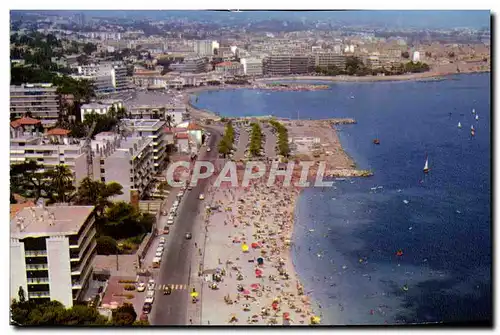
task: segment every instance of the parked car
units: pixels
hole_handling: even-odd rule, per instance
[[[160,257],[161,258],[163,254],[163,251],[158,251],[155,253],[155,257]]]
[[[158,245],[157,250],[156,248],[156,252],[163,252],[164,250],[164,249],[163,245]]]
[[[174,220],[170,219],[168,220],[167,221],[167,225],[173,225],[174,224]]]
[[[166,240],[165,237],[160,237],[160,243],[165,243]]]
[[[186,240],[190,240],[192,238],[192,234],[188,232],[185,234],[185,236]]]
[[[148,290],[154,290],[155,288],[155,283],[154,279],[150,279],[148,282],[147,287]]]
[[[140,282],[137,286],[137,291],[140,292],[144,292],[146,288],[146,284],[142,282]]]
[[[204,200],[205,198],[204,194],[202,192],[199,196],[199,200]]]
[[[161,263],[161,257],[157,257],[153,258],[152,265],[153,263],[153,268],[159,268]]]
[[[143,312],[144,314],[148,314],[150,313],[152,308],[152,304],[150,303],[145,303],[143,307]]]
[[[154,296],[155,295],[146,297],[145,302],[146,303],[150,303],[151,305],[154,301]]]
[[[170,230],[168,226],[164,226],[163,231],[164,234],[169,234]]]
[[[211,148],[209,146],[206,151],[209,152],[211,151]]]

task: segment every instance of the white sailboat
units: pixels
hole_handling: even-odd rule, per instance
[[[474,128],[472,124],[471,127],[471,131],[474,131]]]
[[[462,126],[460,122],[458,124],[458,128],[462,128]]]
[[[426,157],[425,165],[424,166],[423,171],[424,173],[428,173],[429,171],[429,167],[428,158]]]
[[[476,112],[474,108],[472,110],[472,114],[475,114]]]
[[[478,120],[479,118],[477,114],[476,115],[475,119]]]

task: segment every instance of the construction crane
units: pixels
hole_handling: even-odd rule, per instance
[[[95,120],[90,127],[87,133],[84,144],[84,150],[86,151],[87,157],[87,177],[91,180],[93,180],[93,161],[91,143],[91,139],[97,123]]]

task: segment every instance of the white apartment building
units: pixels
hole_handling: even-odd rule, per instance
[[[243,58],[239,61],[243,66],[243,73],[247,76],[262,76],[263,74],[263,63],[262,59],[256,58]]]
[[[148,138],[152,140],[151,144],[153,156],[153,172],[158,175],[166,166],[166,154],[167,144],[165,131],[166,121],[151,119],[122,119],[122,124],[128,129],[138,136],[144,138]]]
[[[127,77],[127,69],[122,62],[106,62],[106,63],[78,66],[78,72],[79,76],[72,76],[78,78],[93,80],[96,87],[96,93],[103,93],[115,91],[120,91],[129,88],[129,81]]]
[[[18,299],[19,288],[22,287],[28,300],[36,302],[45,302],[51,300],[56,300],[62,303],[66,308],[72,307],[74,302],[81,299],[91,277],[93,270],[92,264],[94,259],[96,246],[95,212],[94,206],[53,206],[49,207],[31,207],[22,209],[10,222],[10,299]]]
[[[75,184],[87,176],[87,156],[82,144],[79,140],[68,137],[69,131],[59,128],[51,129],[47,133],[43,134],[37,131],[34,126],[28,125],[19,125],[16,121],[12,121],[10,129],[10,164],[22,163],[31,160],[35,161],[42,165],[44,169],[51,169],[58,165],[63,164],[67,166],[73,175],[73,179]]]
[[[110,111],[109,110],[114,106],[110,104],[90,103],[89,104],[85,104],[81,106],[80,113],[82,122],[84,119],[85,121],[85,116],[89,114],[95,113],[100,115],[104,115],[108,113]]]
[[[201,56],[209,56],[213,55],[214,47],[214,41],[210,40],[197,40],[199,41],[195,41],[194,48],[195,53],[196,53]]]
[[[50,84],[38,83],[36,84],[25,84],[17,86],[13,85],[10,86],[10,114],[14,117],[22,117],[29,113],[34,117],[40,119],[53,121],[53,123],[57,122],[61,108],[59,96],[57,93],[57,87]]]
[[[132,198],[132,192],[137,191],[140,197],[144,194],[154,175],[153,139],[146,137],[130,137],[120,141],[119,147],[115,146],[108,156],[104,157],[103,172],[105,182],[116,182],[123,186],[123,194],[115,197],[115,200],[130,202]]]

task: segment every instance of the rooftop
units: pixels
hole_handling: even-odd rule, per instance
[[[52,128],[54,129],[50,129],[47,133],[47,135],[58,135],[63,136],[67,135],[72,131],[60,128]]]
[[[11,237],[22,239],[30,237],[55,236],[60,235],[68,235],[77,234],[83,225],[94,210],[95,206],[50,206],[48,207],[30,207],[22,209],[10,222],[11,233]]]
[[[28,117],[22,117],[22,118],[15,120],[11,122],[11,126],[14,128],[16,128],[22,125],[32,125],[41,124],[41,121],[39,120]]]
[[[162,127],[165,123],[165,121],[154,119],[122,119],[122,122],[128,127],[132,127],[137,129],[139,128],[143,128],[152,129],[156,130]]]

